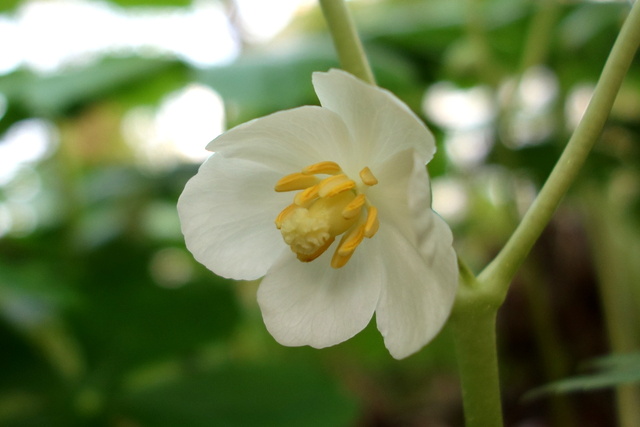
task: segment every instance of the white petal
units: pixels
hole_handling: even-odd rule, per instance
[[[322,106],[336,112],[348,126],[359,152],[372,164],[382,162],[397,152],[412,148],[417,152],[424,164],[430,160],[435,152],[435,142],[431,133],[417,116],[405,104],[389,91],[365,83],[350,74],[340,70],[333,69],[326,73],[313,73],[313,85]]]
[[[419,228],[425,220],[423,216],[430,212],[430,198],[429,177],[425,167],[421,162],[413,149],[409,149],[397,153],[373,170],[374,175],[378,178],[379,183],[367,190],[367,196],[372,204],[378,208],[380,223],[393,223],[398,231],[403,234],[405,238],[417,246],[418,240],[421,235]]]
[[[284,255],[268,273],[259,287],[258,300],[267,329],[280,344],[291,346],[309,345],[318,348],[335,345],[352,337],[364,328],[370,321],[379,298],[382,277],[379,263],[372,256],[370,247],[359,247],[347,265],[339,269],[332,269],[329,264],[332,253],[331,248],[319,258],[309,263],[303,263],[297,260],[293,254]]]
[[[382,228],[375,237],[385,249],[384,265],[386,269],[386,285],[382,289],[380,301],[376,310],[377,325],[384,338],[385,344],[393,357],[400,359],[415,353],[435,337],[445,323],[451,311],[457,289],[458,275],[456,255],[451,246],[451,232],[445,223],[432,213],[429,223],[429,253],[420,253],[416,248],[391,226]]]
[[[294,109],[278,112],[240,125],[226,132],[214,140],[207,146],[208,150],[222,153],[227,157],[241,158],[261,163],[284,174],[296,172],[304,167],[317,162],[330,160],[339,162],[347,156],[352,149],[349,132],[340,117],[332,111],[316,106],[306,106]]]
[[[178,202],[178,210],[187,247],[198,261],[218,275],[229,278],[250,280],[262,277],[280,254],[288,249],[274,223],[277,214],[292,201],[289,193],[276,193],[273,187],[281,175],[257,163],[242,160],[225,158],[215,153],[200,168],[198,172],[187,184]]]
[[[457,259],[452,246],[453,237],[450,228],[431,210],[431,195],[426,168],[412,150],[406,150],[395,155],[382,165],[376,174],[380,182],[369,190],[368,196],[373,204],[379,208],[380,229],[374,239],[383,252],[387,278],[376,313],[378,326],[385,339],[385,344],[394,357],[403,358],[417,351],[434,337],[445,323],[453,305],[458,283]]]

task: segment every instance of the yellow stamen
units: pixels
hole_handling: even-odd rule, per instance
[[[342,171],[340,167],[337,163],[330,161],[324,161],[306,167],[302,169],[302,174],[309,175],[316,174],[320,174],[335,175],[341,173]]]
[[[353,253],[356,249],[359,244],[363,241],[364,237],[364,225],[360,225],[355,227],[354,227],[346,233],[342,238],[336,251],[341,257],[347,256]]]
[[[331,267],[335,268],[336,269],[340,268],[347,264],[353,254],[353,252],[349,254],[346,256],[338,255],[340,254],[336,251],[333,256],[331,262]]]
[[[354,218],[359,215],[366,201],[366,196],[363,194],[359,194],[343,209],[342,214],[343,218],[348,219]]]
[[[281,228],[282,223],[287,216],[292,213],[295,209],[299,208],[300,207],[294,204],[291,204],[279,213],[275,220],[275,224],[278,230],[279,229]]]
[[[293,173],[282,178],[276,183],[275,188],[275,192],[285,192],[298,190],[302,190],[312,186],[318,183],[320,181],[314,176],[306,175],[302,173]]]
[[[333,236],[327,240],[324,245],[317,249],[314,253],[307,255],[300,253],[296,253],[298,260],[304,262],[310,262],[314,260],[324,253],[331,245],[334,242],[335,238]]]
[[[369,167],[364,167],[359,173],[359,175],[363,183],[368,186],[372,186],[377,184],[378,182],[377,178],[374,176]]]
[[[276,183],[275,190],[281,192],[301,190],[293,197],[293,203],[282,210],[275,219],[275,225],[280,231],[285,242],[302,262],[311,262],[326,252],[338,236],[342,237],[336,246],[330,263],[333,268],[340,268],[346,265],[364,239],[373,237],[379,228],[378,210],[372,206],[366,196],[366,187],[376,185],[378,181],[369,168],[365,167],[358,173],[362,183],[357,184],[345,174],[337,163],[330,161],[325,161],[306,166],[301,172],[286,175]]]
[[[319,185],[319,196],[324,198],[325,197],[331,197],[348,190],[350,190],[356,187],[356,183],[343,174],[332,176],[324,179]]]
[[[373,206],[369,206],[366,220],[364,226],[364,237],[370,238],[375,235],[379,228],[379,222],[377,212],[377,208]]]
[[[301,192],[297,193],[294,199],[294,203],[299,206],[304,206],[311,201],[317,198],[320,186],[315,184],[314,186],[307,188]]]

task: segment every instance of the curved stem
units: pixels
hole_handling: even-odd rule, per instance
[[[375,80],[350,14],[343,0],[320,0],[320,5],[328,25],[342,68],[364,81],[375,85]]]
[[[615,99],[623,79],[628,69],[640,42],[640,2],[636,1],[613,47],[586,112],[540,193],[507,243],[496,257],[479,276],[479,280],[492,288],[495,293],[504,295],[514,275],[526,257],[534,243],[550,220],[565,193],[574,180],[601,132]]]
[[[461,284],[451,320],[455,334],[456,350],[463,392],[466,427],[502,426],[502,420],[495,326],[496,314],[505,297],[510,282],[544,228],[550,220],[559,203],[578,173],[588,154],[601,132],[621,84],[640,42],[640,1],[635,3],[613,47],[595,91],[590,105],[546,183],[531,207],[503,249],[476,279],[466,266],[461,265]]]

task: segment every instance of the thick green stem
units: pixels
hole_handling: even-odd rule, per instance
[[[451,322],[454,332],[458,368],[461,380],[465,421],[466,427],[498,427],[503,425],[500,392],[495,326],[497,310],[499,306],[499,301],[481,293],[479,289],[462,282],[460,291],[452,317]]]
[[[354,25],[352,18],[343,0],[320,0],[320,5],[328,25],[342,68],[364,81],[375,85],[375,80]]]
[[[528,254],[534,243],[550,220],[565,193],[574,180],[601,132],[620,87],[640,42],[640,2],[635,2],[627,19],[621,30],[607,61],[590,103],[580,123],[576,129],[562,155],[540,193],[507,243],[496,257],[479,276],[479,281],[493,289],[495,293],[504,294],[516,272]]]

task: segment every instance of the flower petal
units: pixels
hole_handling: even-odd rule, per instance
[[[458,275],[456,255],[451,245],[452,236],[449,228],[433,211],[429,219],[429,244],[424,246],[430,251],[421,254],[404,236],[388,224],[377,233],[378,243],[385,248],[386,285],[382,288],[380,301],[376,310],[377,325],[384,338],[386,347],[394,358],[400,359],[413,354],[434,338],[444,325],[451,311],[457,289]]]
[[[408,149],[397,153],[378,166],[374,173],[378,180],[378,184],[367,190],[367,196],[371,203],[378,208],[378,213],[381,223],[393,223],[397,230],[405,236],[405,238],[417,246],[419,236],[418,229],[425,220],[424,216],[430,212],[430,197],[429,178],[425,166],[421,163],[413,149]]]
[[[435,152],[435,142],[433,136],[420,119],[405,104],[389,91],[365,83],[348,73],[340,70],[333,69],[325,73],[313,73],[313,85],[322,106],[337,113],[346,124],[353,137],[358,152],[365,156],[370,165],[382,162],[397,152],[411,148],[415,149],[424,165],[430,160]]]
[[[368,196],[373,204],[379,208],[380,230],[374,238],[384,251],[387,285],[383,287],[380,302],[376,312],[378,327],[385,339],[385,344],[394,357],[403,358],[418,350],[434,337],[445,323],[454,301],[458,282],[457,260],[452,245],[453,237],[450,229],[431,208],[431,196],[429,178],[424,165],[413,150],[406,150],[395,155],[382,165],[376,174],[379,178],[379,185],[370,189]]]
[[[266,327],[275,339],[281,344],[291,346],[309,345],[318,348],[322,348],[340,343],[352,337],[364,328],[370,321],[379,298],[382,278],[380,266],[370,251],[371,247],[362,244],[347,265],[339,269],[329,267],[331,253],[326,253],[311,263],[302,263],[292,254],[287,254],[280,258],[263,280],[258,291],[258,300]]]
[[[215,153],[200,168],[198,172],[187,184],[178,202],[178,210],[187,247],[198,261],[220,276],[237,279],[251,280],[263,276],[282,252],[289,249],[274,224],[274,220],[279,212],[290,203],[291,194],[275,193],[273,186],[281,176],[277,173],[260,164],[243,160],[226,158]]]
[[[261,163],[284,174],[292,173],[314,163],[331,160],[338,161],[349,155],[352,149],[349,132],[340,117],[332,111],[316,106],[307,106],[279,112],[239,125],[214,139],[207,147],[208,150],[222,153],[226,157],[234,157]]]

